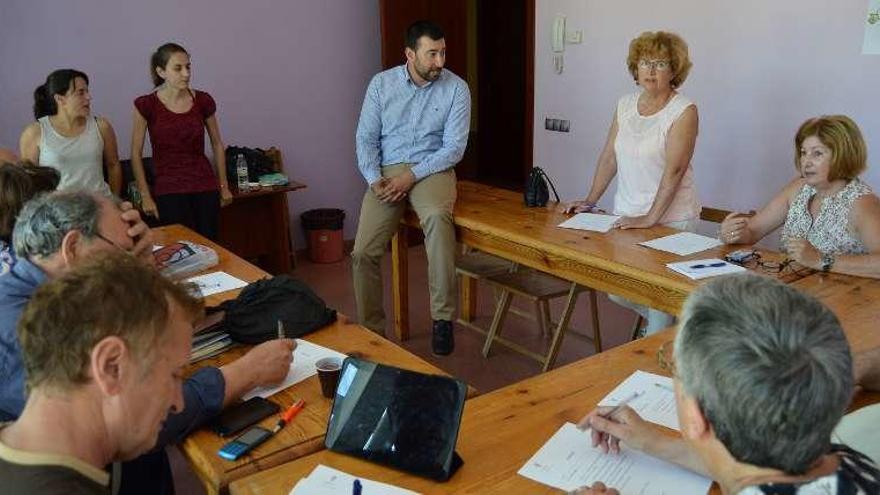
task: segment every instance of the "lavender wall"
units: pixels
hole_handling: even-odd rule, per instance
[[[794,175],[792,138],[799,124],[808,117],[828,113],[845,113],[856,120],[867,139],[870,157],[880,155],[880,108],[877,104],[877,82],[880,78],[880,56],[860,56],[866,1],[792,0],[719,2],[699,0],[666,0],[662,2],[585,0],[542,0],[536,3],[535,130],[534,163],[545,167],[568,199],[585,196],[618,98],[637,89],[624,66],[629,41],[642,31],[662,29],[678,32],[689,42],[694,68],[681,91],[699,105],[700,133],[693,162],[700,195],[705,205],[743,209],[760,207]],[[552,18],[557,14],[567,15],[568,29],[583,30],[584,44],[566,46],[564,74],[554,74],[550,45]],[[544,116],[571,119],[572,132],[565,134],[543,130]],[[868,183],[880,189],[880,171],[875,164],[864,177]],[[603,197],[603,204],[611,205],[614,185]]]
[[[363,0],[290,0],[286,1],[186,0],[154,0],[149,2],[84,0],[65,2],[49,0],[3,0],[0,12],[0,147],[16,148],[20,131],[31,120],[32,90],[55,68],[76,67],[90,74],[94,113],[108,117],[116,129],[122,158],[129,156],[132,102],[135,97],[151,90],[147,65],[150,52],[165,41],[178,40],[193,54],[193,86],[210,92],[218,102],[218,118],[225,143],[262,147],[279,146],[283,151],[288,175],[310,187],[289,197],[300,248],[302,243],[298,214],[308,208],[339,207],[347,210],[346,238],[353,238],[364,184],[356,170],[354,154],[354,131],[364,91],[371,75],[380,69],[378,2]]]

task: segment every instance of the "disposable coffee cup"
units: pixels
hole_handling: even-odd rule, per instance
[[[316,362],[316,366],[321,386],[323,396],[327,398],[333,398],[339,381],[342,364],[342,359],[335,357],[328,357],[320,359]]]

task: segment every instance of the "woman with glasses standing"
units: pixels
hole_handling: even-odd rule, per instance
[[[141,197],[144,212],[159,219],[162,224],[180,223],[211,239],[217,239],[219,224],[219,208],[232,200],[226,177],[225,150],[220,134],[214,99],[208,93],[190,88],[191,68],[189,53],[181,46],[173,43],[166,43],[158,48],[151,58],[150,69],[155,91],[137,98],[134,102],[132,141],[132,167]],[[148,130],[151,142],[155,177],[154,188],[150,190],[145,175],[142,156],[145,135]],[[204,138],[206,130],[211,141],[216,173],[204,152]]]
[[[567,213],[598,211],[597,203],[613,179],[618,176],[617,190],[614,199],[614,214],[621,217],[614,226],[621,229],[648,228],[660,224],[683,230],[694,230],[701,210],[694,183],[691,161],[698,132],[698,115],[696,105],[677,91],[686,79],[692,66],[686,42],[677,34],[659,31],[643,33],[630,43],[627,66],[636,83],[643,90],[622,97],[618,102],[604,148],[600,155],[589,192],[584,200],[570,203],[564,208]],[[648,321],[641,335],[653,333],[673,324],[673,316],[611,295],[611,300],[635,310]]]
[[[857,124],[843,114],[810,118],[799,127],[794,142],[794,164],[800,176],[791,182],[766,205],[752,217],[733,212],[721,224],[720,240],[728,244],[753,244],[782,225],[782,248],[794,262],[813,269],[874,278],[880,278],[880,199],[857,177],[866,169],[867,157],[866,145]]]

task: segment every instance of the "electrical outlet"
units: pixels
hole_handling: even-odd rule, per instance
[[[558,132],[570,132],[570,121],[568,120],[561,119],[545,118],[545,129],[548,130]]]

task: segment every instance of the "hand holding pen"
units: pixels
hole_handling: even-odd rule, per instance
[[[591,429],[592,446],[598,446],[603,452],[616,454],[620,452],[620,440],[624,441],[628,446],[640,451],[660,433],[652,427],[627,405],[627,404],[643,394],[638,392],[620,401],[616,406],[600,406],[593,410],[578,423],[578,428],[582,430]]]

